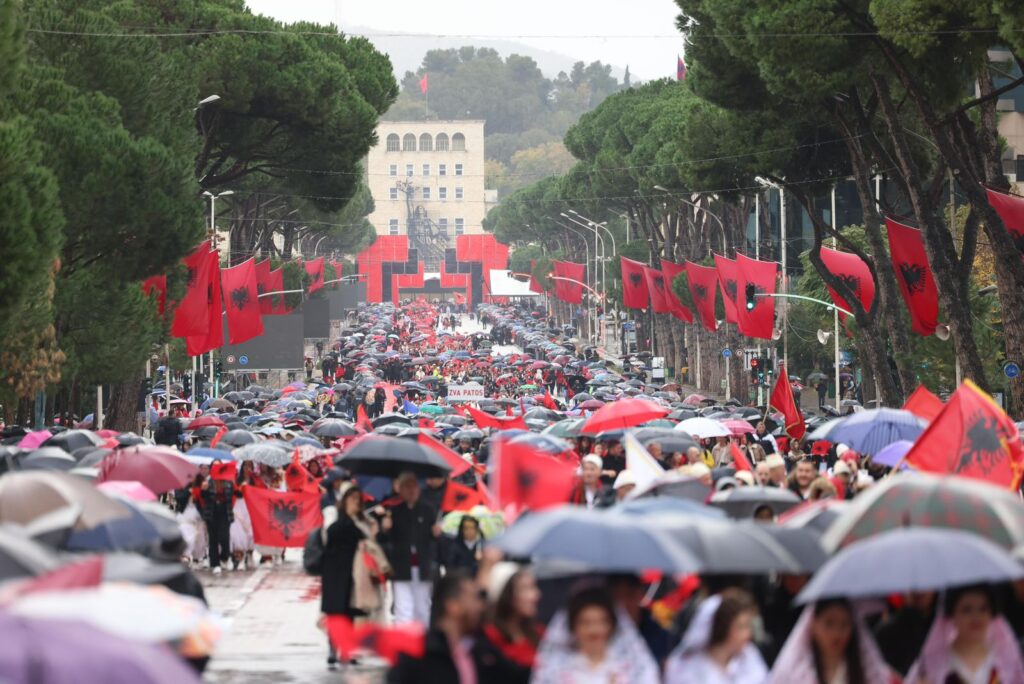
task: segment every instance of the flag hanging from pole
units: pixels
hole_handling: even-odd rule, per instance
[[[687,73],[687,67],[684,60],[683,56],[677,56],[677,81],[682,81],[686,79]]]
[[[923,336],[933,335],[938,324],[938,298],[937,287],[928,262],[921,231],[888,218],[885,219],[892,264],[901,293],[909,311],[913,330]]]
[[[419,88],[422,94],[427,94],[429,87],[429,74],[425,73],[419,82]]]
[[[649,303],[649,295],[647,281],[645,275],[645,264],[620,256],[622,290],[624,307],[635,309],[646,309]]]
[[[785,420],[785,430],[790,437],[797,439],[803,439],[806,429],[803,417],[796,403],[786,368],[781,367],[775,387],[772,391],[769,401],[769,406],[781,412]]]
[[[255,259],[251,258],[241,264],[225,269],[221,271],[221,280],[226,309],[230,344],[238,344],[263,334],[263,326],[258,297],[258,282]]]

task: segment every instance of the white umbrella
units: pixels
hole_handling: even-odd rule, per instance
[[[719,437],[728,437],[732,435],[731,431],[728,428],[717,421],[706,417],[696,417],[684,420],[677,424],[674,429],[703,439]]]

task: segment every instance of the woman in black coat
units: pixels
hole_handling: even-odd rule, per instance
[[[449,541],[445,558],[446,572],[450,572],[461,569],[471,576],[476,576],[482,554],[484,539],[478,520],[466,514],[460,521],[458,532],[455,538]]]
[[[336,519],[330,522],[331,510],[326,508],[324,526],[321,531],[324,547],[322,563],[322,586],[321,611],[328,615],[343,615],[351,619],[364,615],[362,611],[352,608],[353,580],[353,566],[360,541],[366,538],[367,523],[363,515],[361,490],[353,482],[345,482],[337,496]],[[335,649],[329,645],[328,666],[332,667],[338,662]]]

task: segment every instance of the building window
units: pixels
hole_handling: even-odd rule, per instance
[[[406,176],[411,177],[414,175],[414,165],[412,164],[407,164],[406,167]]]
[[[409,133],[404,135],[402,143],[402,151],[407,152],[415,152],[417,148],[416,137],[414,134]]]
[[[455,235],[464,235],[464,218],[455,218]]]
[[[396,217],[392,219],[389,219],[389,235],[399,235],[399,221]]]
[[[389,176],[390,176],[394,177],[398,175],[398,165],[396,164],[393,164],[389,165]]]
[[[422,187],[422,200],[431,200],[431,187]]]
[[[419,147],[420,151],[428,151],[428,152],[433,150],[433,141],[431,135],[427,133],[422,133],[419,139]]]
[[[398,193],[398,187],[390,187],[389,190],[389,199],[396,202],[399,198]]]
[[[435,147],[436,151],[449,151],[449,139],[447,135],[443,133],[441,133],[436,136],[435,141]]]
[[[465,137],[462,133],[457,133],[452,136],[451,143],[452,151],[466,151],[465,141]]]
[[[438,188],[438,199],[442,201],[447,200],[447,187],[442,186]]]
[[[463,200],[464,196],[463,188],[461,187],[456,187],[455,190],[455,199],[458,200]]]
[[[438,218],[438,226],[439,232],[443,235],[448,235],[448,218]]]
[[[438,165],[438,175],[442,176],[446,176],[447,174],[447,165],[443,163],[442,163]]]
[[[422,175],[425,176],[430,176],[431,167],[430,164],[423,164],[422,167]]]
[[[400,150],[400,137],[396,134],[389,134],[386,139],[386,151],[391,152],[396,152]]]
[[[463,174],[463,164],[459,163],[458,163],[456,164],[455,165],[455,176],[462,176]]]

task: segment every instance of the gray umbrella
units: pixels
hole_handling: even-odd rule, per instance
[[[715,493],[711,498],[709,503],[726,511],[730,517],[739,518],[751,518],[757,510],[763,506],[768,506],[772,511],[774,515],[778,515],[800,504],[801,500],[799,496],[787,489],[772,487],[752,487],[748,486],[735,488]]]
[[[674,515],[670,514],[652,519],[652,524],[667,531],[672,540],[681,544],[702,562],[703,573],[716,574],[765,574],[771,572],[798,573],[802,570],[798,561],[781,545],[759,525],[737,523],[731,520],[718,520],[690,515]]]
[[[348,422],[338,419],[321,419],[312,425],[311,432],[318,437],[331,437],[352,436],[357,434],[356,429]]]
[[[816,571],[826,562],[828,558],[818,539],[820,535],[808,527],[787,527],[774,524],[750,521],[740,524],[756,527],[769,536],[789,553],[796,561],[801,572],[810,574]]]
[[[292,459],[290,450],[268,442],[248,444],[236,449],[231,452],[235,459],[241,461],[249,460],[274,467],[282,467],[290,463]]]
[[[0,527],[0,581],[36,576],[57,568],[60,564],[59,560],[55,553],[46,546],[17,531],[13,526]]]
[[[223,443],[238,447],[258,442],[259,438],[256,434],[244,429],[233,429],[226,433],[221,440]]]
[[[100,437],[90,430],[75,429],[73,430],[67,430],[56,434],[45,441],[41,446],[46,447],[55,447],[70,453],[76,449],[86,447],[98,447],[104,445],[104,439]]]
[[[706,501],[711,492],[711,488],[702,483],[699,479],[674,472],[669,472],[643,487],[638,487],[632,495],[632,498],[659,496],[666,496],[690,500],[695,502],[702,503]]]
[[[814,576],[797,598],[797,603],[806,603],[834,597],[857,598],[877,597],[912,592],[936,591],[951,587],[1008,582],[1024,578],[1024,568],[1004,549],[975,534],[951,529],[911,528],[892,530],[850,545],[829,560]]]
[[[66,472],[76,467],[78,463],[70,453],[54,446],[42,447],[20,457],[20,466],[22,470],[54,470]]]
[[[637,572],[647,569],[658,569],[680,574],[688,574],[701,570],[701,562],[682,545],[672,540],[664,530],[657,529],[645,519],[596,512],[576,507],[564,506],[559,508],[534,513],[521,518],[493,543],[496,547],[515,557],[569,562],[589,570],[609,572]]]

